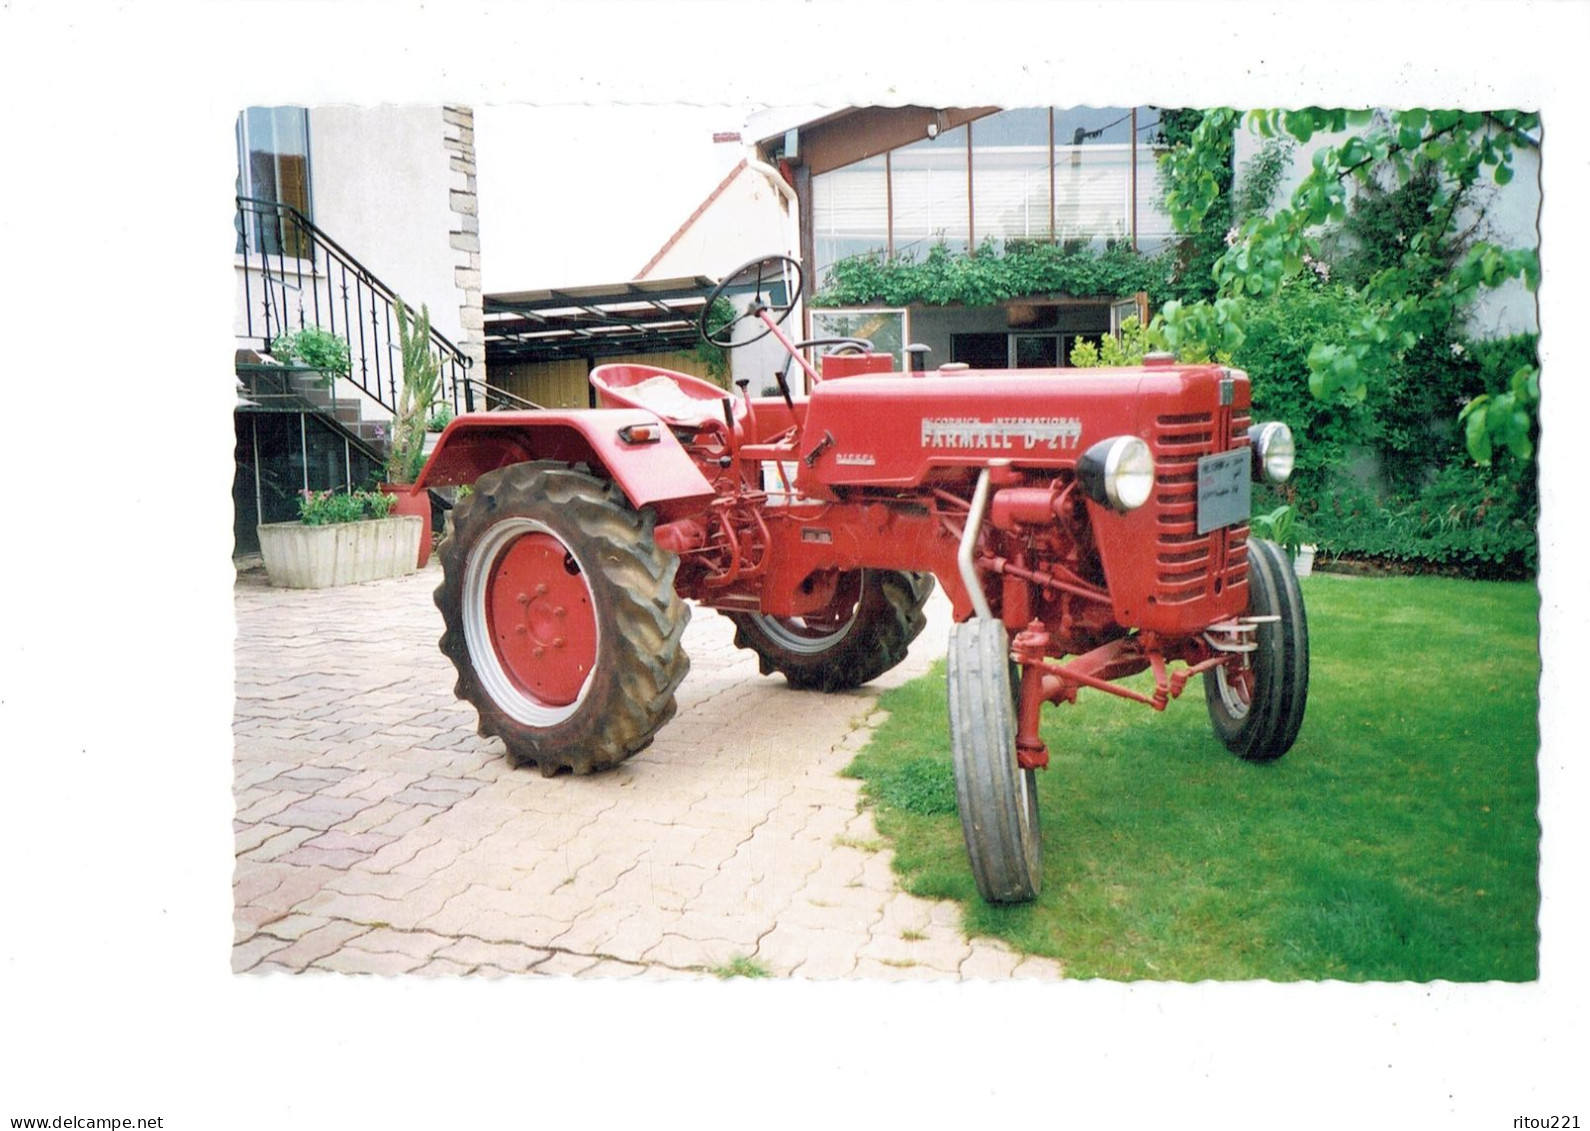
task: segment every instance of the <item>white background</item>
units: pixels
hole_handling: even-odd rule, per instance
[[[1516,1116],[1590,1115],[1580,1071],[1585,1043],[1584,896],[1583,583],[1570,558],[1584,509],[1573,466],[1585,409],[1579,328],[1584,317],[1587,8],[1582,3],[1301,5],[720,3],[695,5],[103,4],[0,0],[0,302],[7,427],[0,451],[6,502],[0,597],[0,868],[0,1115],[164,1115],[166,1128],[294,1128],[560,1125],[926,1127],[1023,1122],[1085,1126],[1511,1127]],[[231,430],[233,117],[244,104],[409,101],[692,104],[823,102],[960,104],[1538,106],[1545,114],[1544,288],[1545,494],[1542,982],[1528,986],[1179,985],[944,986],[446,981],[230,976]],[[596,157],[585,152],[545,174],[588,177]]]

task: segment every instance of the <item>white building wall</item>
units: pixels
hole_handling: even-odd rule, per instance
[[[1515,148],[1513,163],[1514,179],[1503,187],[1492,183],[1476,188],[1475,203],[1485,211],[1477,235],[1503,247],[1520,248],[1540,245],[1539,219],[1542,202],[1541,181],[1541,150]],[[1500,337],[1540,331],[1537,296],[1527,290],[1521,281],[1512,280],[1494,289],[1483,289],[1469,310],[1468,322],[1471,332],[1481,337]]]
[[[798,228],[787,201],[763,172],[748,165],[739,169],[701,209],[638,278],[704,276],[720,280],[745,262],[771,255],[786,255],[799,260]],[[769,395],[776,391],[775,372],[783,369],[788,356],[770,333],[764,339],[730,351],[731,380],[747,379],[752,395]],[[779,329],[794,341],[804,337],[800,304]],[[761,324],[746,322],[737,329],[736,338],[751,338],[761,330]],[[804,391],[804,378],[797,368],[791,371],[794,393]]]
[[[454,276],[455,256],[449,238],[456,219],[449,205],[453,176],[444,142],[445,126],[442,107],[382,107],[329,107],[310,110],[310,173],[314,222],[413,306],[428,305],[433,327],[458,345],[464,337]]]
[[[646,277],[664,278],[700,275],[718,279],[749,259],[772,254],[794,254],[794,225],[785,215],[780,197],[762,174],[748,167],[740,170],[708,207],[646,271]]]

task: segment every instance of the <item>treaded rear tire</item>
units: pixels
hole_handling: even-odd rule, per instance
[[[678,558],[655,546],[651,512],[636,513],[613,484],[558,462],[513,465],[481,476],[473,491],[454,507],[453,533],[439,548],[444,577],[434,596],[446,627],[439,646],[459,671],[455,693],[478,709],[480,735],[501,737],[515,763],[534,763],[548,776],[563,768],[579,775],[610,768],[647,746],[676,710],[675,691],[690,667],[681,643],[690,608],[673,591]],[[559,609],[537,607],[549,587]],[[539,633],[546,643],[531,659],[529,648]],[[572,633],[561,626],[578,622]]]
[[[948,655],[948,705],[958,807],[974,879],[981,896],[990,903],[1024,902],[1036,898],[1041,891],[1042,855],[1035,771],[1019,767],[1016,754],[1016,698],[1012,681],[1008,632],[1001,620],[975,617],[952,627]]]
[[[860,570],[853,617],[828,632],[811,628],[798,618],[779,618],[757,613],[726,613],[736,626],[734,645],[757,652],[761,674],[782,673],[792,687],[827,692],[848,690],[867,683],[905,660],[910,643],[921,633],[926,623],[922,607],[935,586],[931,575],[888,570]],[[854,575],[847,582],[855,586]]]
[[[1220,668],[1203,674],[1205,693],[1213,730],[1229,750],[1248,761],[1271,762],[1287,754],[1297,738],[1306,709],[1309,675],[1308,628],[1302,593],[1289,560],[1277,544],[1257,538],[1249,540],[1249,615],[1279,617],[1278,621],[1260,624],[1255,635],[1256,649],[1251,655],[1251,691],[1245,697]]]

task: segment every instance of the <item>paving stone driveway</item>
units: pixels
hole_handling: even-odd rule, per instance
[[[693,667],[679,694],[680,712],[650,747],[613,772],[578,778],[510,767],[499,741],[476,736],[474,711],[452,695],[453,670],[435,646],[441,623],[430,597],[440,576],[435,565],[407,578],[319,591],[272,590],[260,569],[242,571],[236,585],[234,971],[696,977],[743,958],[774,975],[804,978],[1058,978],[1057,964],[1018,957],[998,942],[964,937],[957,906],[901,893],[856,782],[838,776],[877,723],[875,692],[921,673],[944,650],[948,604],[936,598],[929,625],[906,663],[867,689],[837,696],[791,691],[780,677],[759,677],[753,655],[733,648],[730,622],[698,608],[685,636]]]

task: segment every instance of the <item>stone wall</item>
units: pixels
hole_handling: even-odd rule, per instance
[[[454,257],[454,281],[459,293],[459,321],[462,331],[458,346],[473,362],[471,374],[477,381],[485,378],[485,357],[480,245],[473,110],[467,107],[443,106],[444,145],[449,154],[450,182],[449,204],[453,217],[449,238]]]

